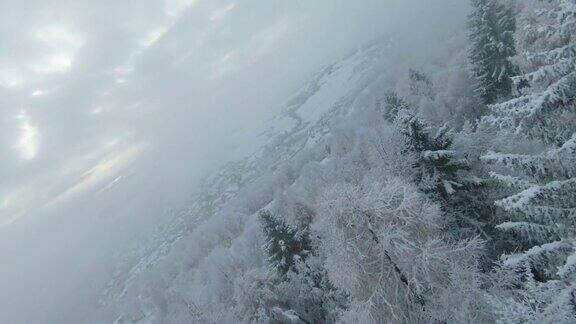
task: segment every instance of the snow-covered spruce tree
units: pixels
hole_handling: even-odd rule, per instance
[[[467,167],[463,162],[456,159],[455,152],[451,150],[452,140],[448,134],[449,130],[445,127],[438,130],[433,136],[430,130],[424,122],[413,114],[412,116],[406,116],[398,121],[400,127],[406,138],[408,148],[419,155],[415,165],[414,166],[417,171],[416,176],[416,182],[422,189],[426,193],[431,194],[445,200],[449,200],[452,195],[458,190],[463,188],[465,184],[459,183],[458,171],[463,170]]]
[[[485,247],[486,262],[482,264],[485,271],[492,271],[495,262],[509,245],[507,235],[495,227],[501,223],[502,210],[495,206],[494,202],[509,193],[509,189],[501,186],[498,180],[491,176],[492,166],[483,163],[482,158],[487,151],[498,145],[494,143],[494,134],[467,122],[462,129],[454,135],[454,143],[452,149],[466,160],[468,168],[462,172],[462,176],[466,178],[471,185],[467,186],[465,190],[458,191],[456,196],[450,202],[455,206],[454,210],[457,210],[462,221],[460,229],[464,228],[470,230],[470,234],[477,235],[486,240]]]
[[[281,220],[276,218],[268,211],[262,211],[260,214],[260,219],[266,239],[266,244],[265,249],[268,253],[269,261],[273,268],[279,272],[284,277],[289,270],[295,271],[295,266],[297,261],[306,259],[310,253],[311,249],[311,245],[308,231],[298,229],[288,225]]]
[[[443,211],[446,232],[458,239],[480,237],[485,241],[485,252],[482,257],[481,268],[486,272],[493,268],[493,263],[502,253],[503,241],[498,238],[502,233],[494,229],[496,224],[494,200],[501,196],[499,188],[494,185],[495,180],[491,179],[484,165],[480,161],[481,152],[470,148],[470,145],[484,145],[479,133],[473,132],[469,125],[460,132],[454,133],[445,126],[437,130],[427,124],[422,117],[416,115],[413,106],[395,92],[391,91],[386,93],[377,107],[385,120],[391,123],[403,139],[402,145],[405,164],[412,166],[412,174],[408,175],[420,189],[440,205]],[[453,145],[456,139],[457,146]]]
[[[271,315],[276,321],[294,323],[332,323],[336,322],[338,314],[344,306],[346,300],[345,295],[338,291],[330,282],[322,263],[322,259],[313,253],[313,249],[309,231],[296,228],[275,217],[268,211],[261,211],[260,216],[261,225],[267,240],[265,247],[269,257],[269,262],[272,268],[278,275],[277,292],[279,296],[277,303],[271,310]]]
[[[296,261],[295,271],[288,271],[284,280],[279,283],[277,288],[282,300],[293,314],[298,316],[301,321],[308,323],[336,323],[342,311],[346,306],[347,300],[346,295],[335,287],[328,278],[327,272],[324,266],[324,259],[316,255],[311,255],[305,260]]]
[[[329,187],[321,198],[318,217],[312,228],[321,238],[320,252],[326,257],[325,265],[331,282],[349,296],[349,306],[340,319],[345,323],[462,323],[477,322],[483,320],[479,272],[477,268],[477,255],[481,245],[478,241],[448,242],[443,232],[441,210],[412,185],[397,179],[389,179],[385,182],[376,181],[368,176],[359,184],[342,183]]]
[[[404,136],[407,151],[416,154],[416,160],[413,166],[415,170],[415,182],[421,187],[424,192],[434,195],[444,200],[448,200],[459,188],[463,188],[464,184],[458,182],[458,171],[465,169],[466,165],[454,157],[454,152],[450,150],[452,143],[447,126],[440,129],[435,135],[431,135],[430,129],[411,109],[408,103],[394,92],[388,92],[385,97],[384,118],[393,124]]]
[[[511,77],[516,74],[516,69],[510,58],[516,54],[513,35],[516,28],[515,18],[512,8],[502,3],[498,0],[472,0],[473,10],[469,18],[469,26],[471,46],[469,53],[472,74],[476,80],[476,94],[487,104],[491,104],[502,98],[507,98],[512,90],[512,82]]]
[[[409,86],[411,95],[416,96],[421,96],[426,97],[434,101],[436,95],[435,95],[432,82],[428,76],[424,73],[420,71],[413,69],[409,69]]]
[[[503,302],[497,298],[505,299],[506,305],[515,305],[516,309],[522,308],[531,309],[530,322],[536,323],[545,322],[572,323],[576,318],[576,134],[560,148],[548,151],[539,155],[524,155],[504,154],[491,152],[483,157],[487,162],[510,168],[510,174],[493,173],[492,175],[517,193],[496,202],[497,206],[503,209],[507,218],[497,228],[510,236],[516,252],[502,257],[502,268],[498,275],[507,277],[508,284],[502,292],[495,292],[497,305]],[[505,313],[513,310],[503,309],[502,316],[507,318],[512,315]]]
[[[575,64],[576,50],[576,0],[554,0],[548,1],[530,0],[522,3],[519,24],[521,33],[518,39],[522,52],[518,59],[524,74],[514,78],[519,97],[490,107],[494,113],[483,120],[486,124],[499,127],[504,137],[507,132],[521,134],[547,145],[547,149],[538,154],[511,154],[490,152],[483,157],[485,161],[498,167],[492,175],[511,189],[512,194],[496,202],[497,206],[507,212],[505,221],[497,227],[512,237],[516,252],[503,256],[500,276],[510,280],[503,290],[494,292],[495,305],[509,305],[498,309],[504,322],[546,322],[573,323],[576,319],[576,74]],[[527,312],[520,320],[512,320],[522,312]]]
[[[505,130],[511,130],[559,147],[571,138],[576,128],[576,5],[573,0],[554,0],[550,1],[534,0],[522,1],[519,19],[520,26],[518,40],[518,46],[522,51],[517,58],[523,73],[513,78],[518,97],[492,106],[493,115],[487,117],[486,121]]]
[[[389,91],[385,93],[385,94],[383,99],[379,100],[377,109],[383,114],[384,119],[390,123],[394,123],[400,111],[409,110],[410,106],[405,99],[398,95],[398,93],[394,91]]]
[[[453,140],[448,127],[442,127],[433,135],[433,130],[422,119],[417,116],[408,103],[394,92],[388,92],[385,96],[383,113],[386,120],[393,123],[394,127],[402,134],[405,140],[405,153],[413,156],[414,181],[422,191],[441,204],[442,209],[454,223],[450,227],[458,235],[471,237],[479,235],[487,240],[491,239],[490,227],[491,209],[486,207],[492,203],[483,198],[485,182],[472,174],[467,160],[459,155],[453,148]]]

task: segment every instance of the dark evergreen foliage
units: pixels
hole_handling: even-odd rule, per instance
[[[500,99],[509,97],[512,91],[512,78],[518,70],[510,60],[516,53],[514,38],[516,27],[514,14],[511,8],[497,0],[472,0],[473,11],[469,18],[469,26],[471,47],[469,53],[469,58],[472,65],[472,73],[477,83],[475,91],[485,104],[492,104]]]
[[[260,214],[260,220],[267,242],[265,247],[268,254],[270,264],[282,275],[286,275],[287,272],[291,270],[296,272],[296,262],[299,260],[305,260],[310,253],[311,249],[309,234],[307,230],[299,230],[288,225],[283,221],[276,218],[268,211],[262,211]]]
[[[415,181],[426,193],[433,194],[443,200],[449,200],[451,195],[464,186],[459,181],[458,171],[468,169],[465,163],[455,158],[454,153],[451,149],[453,142],[447,127],[441,129],[433,136],[427,124],[414,113],[404,99],[394,92],[388,92],[385,97],[385,104],[384,118],[389,121],[393,121],[405,136],[407,151],[416,154],[416,160],[413,167],[417,170]]]
[[[384,94],[384,99],[378,103],[379,108],[383,114],[384,119],[391,123],[393,123],[398,115],[399,111],[409,109],[409,104],[394,91],[390,91]]]

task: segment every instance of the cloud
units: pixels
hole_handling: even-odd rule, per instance
[[[216,22],[221,20],[225,18],[228,13],[236,7],[237,6],[233,3],[229,3],[213,11],[212,12],[209,16],[209,20],[213,22]]]
[[[118,181],[122,176],[118,176],[118,173],[124,170],[140,156],[144,153],[148,145],[147,143],[141,143],[132,146],[124,150],[107,157],[100,161],[94,166],[83,174],[79,181],[51,200],[47,205],[48,208],[55,208],[71,200],[89,192],[96,192]]]
[[[13,148],[19,152],[20,157],[24,160],[31,160],[35,158],[38,152],[38,130],[36,126],[31,123],[30,118],[26,112],[27,111],[21,111],[16,117],[17,122],[20,124],[20,134],[18,139]]]

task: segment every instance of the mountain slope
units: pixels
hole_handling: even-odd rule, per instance
[[[288,185],[290,181],[289,168],[297,168],[310,161],[320,161],[324,154],[317,149],[326,141],[332,120],[351,114],[353,110],[370,101],[368,93],[378,82],[379,68],[383,63],[385,50],[381,44],[360,50],[342,61],[325,68],[289,100],[279,115],[269,122],[267,129],[249,141],[250,147],[259,142],[257,149],[238,161],[230,162],[217,173],[206,180],[193,204],[184,210],[172,212],[173,221],[160,230],[147,244],[136,247],[130,254],[123,256],[123,264],[119,266],[101,301],[104,308],[119,309],[121,323],[157,316],[186,317],[186,310],[179,309],[183,314],[166,309],[167,306],[181,308],[173,303],[161,302],[169,298],[182,298],[181,305],[188,304],[185,297],[161,296],[167,292],[180,290],[184,281],[198,271],[196,267],[217,252],[255,230],[253,214],[273,201],[273,191]],[[150,286],[156,279],[162,282],[162,294]],[[251,261],[259,267],[263,260],[260,256]],[[129,305],[126,300],[132,300],[137,305]],[[249,146],[238,151],[250,151]]]
[[[420,55],[404,55],[404,60],[398,65],[398,55],[403,47],[393,40],[381,40],[323,69],[289,99],[276,117],[268,121],[260,134],[242,134],[242,145],[236,149],[236,158],[206,180],[191,204],[185,209],[171,212],[172,221],[165,225],[145,244],[138,244],[130,253],[120,256],[121,262],[101,299],[99,316],[122,323],[155,323],[208,322],[225,323],[243,321],[258,321],[254,316],[268,298],[258,294],[274,294],[275,287],[269,287],[273,291],[263,292],[262,288],[269,279],[267,260],[263,246],[265,242],[258,219],[258,212],[264,209],[283,210],[286,223],[298,225],[308,210],[316,210],[323,190],[343,179],[354,180],[374,172],[365,163],[373,164],[379,172],[393,168],[404,168],[406,161],[392,167],[376,152],[383,143],[375,143],[373,139],[383,140],[395,150],[398,138],[391,135],[382,125],[378,103],[385,91],[395,88],[407,70],[421,60]],[[459,43],[447,42],[447,53],[460,50]]]

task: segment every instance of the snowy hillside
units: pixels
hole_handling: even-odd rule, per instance
[[[375,88],[383,87],[379,78],[386,56],[385,46],[378,44],[359,50],[345,59],[323,69],[305,86],[290,99],[277,117],[269,121],[264,132],[257,134],[244,134],[252,140],[242,142],[248,146],[237,148],[245,157],[229,163],[218,172],[206,180],[193,204],[186,209],[172,212],[173,221],[161,229],[146,245],[135,247],[130,254],[123,256],[124,264],[118,268],[101,301],[104,308],[118,314],[120,323],[170,316],[173,322],[194,315],[190,313],[193,302],[187,300],[186,295],[179,296],[190,283],[183,285],[182,281],[193,277],[202,263],[216,257],[213,253],[222,253],[221,249],[230,248],[246,243],[234,243],[246,239],[254,240],[251,244],[262,245],[261,235],[253,235],[255,213],[273,202],[274,193],[288,188],[296,179],[292,178],[306,165],[322,162],[326,155],[325,148],[332,123],[339,118],[346,118],[356,110],[374,103]],[[261,267],[262,255],[253,255],[254,260],[246,260],[244,267]],[[232,227],[221,232],[223,223]],[[171,298],[180,299],[178,304],[172,303]]]
[[[266,122],[261,133],[241,135],[234,159],[206,180],[192,204],[180,212],[146,245],[140,245],[125,258],[102,297],[98,316],[121,323],[493,323],[573,323],[576,318],[574,206],[576,130],[574,72],[576,14],[574,0],[530,1],[511,5],[495,0],[474,0],[466,34],[455,25],[452,34],[441,33],[427,40],[437,46],[424,52],[410,51],[414,43],[392,37],[362,49],[321,71],[285,103],[278,116]]]
[[[288,321],[292,313],[278,301],[273,309],[263,306],[267,299],[275,300],[287,292],[269,291],[262,284],[278,280],[269,270],[260,218],[261,211],[268,210],[283,214],[284,221],[292,226],[313,226],[324,202],[326,191],[343,181],[364,182],[369,186],[382,186],[389,180],[397,187],[407,186],[406,191],[412,191],[411,187],[395,178],[408,177],[406,166],[412,163],[411,157],[402,158],[400,139],[383,118],[382,100],[390,89],[407,92],[416,85],[407,83],[406,72],[433,52],[405,55],[400,65],[397,58],[407,45],[396,40],[384,39],[358,50],[342,60],[324,68],[286,102],[277,116],[267,121],[259,132],[241,135],[233,160],[204,181],[193,201],[186,209],[172,212],[173,221],[165,225],[145,244],[140,243],[129,253],[121,256],[122,261],[102,296],[99,316],[120,323],[172,323],[193,322],[212,323]],[[433,90],[447,95],[455,94],[452,85],[461,78],[461,67],[450,73],[445,73],[445,64],[427,66],[442,83]],[[463,52],[462,35],[447,37],[441,35],[444,46],[433,55],[458,62]],[[447,113],[442,106],[443,102],[434,102],[432,107],[420,113]],[[410,99],[416,103],[423,98],[414,94]],[[293,297],[306,302],[306,298],[297,294]],[[334,312],[344,311],[339,306],[335,306]],[[471,241],[465,251],[477,243]]]

